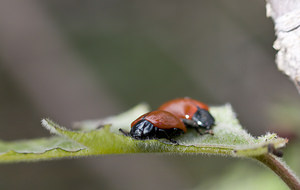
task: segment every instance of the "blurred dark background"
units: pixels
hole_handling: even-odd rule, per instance
[[[288,78],[278,71],[274,62],[276,52],[272,48],[272,44],[275,39],[272,20],[265,17],[265,2],[256,0],[250,1],[231,0],[227,1],[134,1],[107,0],[73,1],[68,0],[36,1],[1,0],[0,8],[0,139],[7,140],[33,138],[50,135],[40,126],[40,118],[49,117],[69,128],[74,121],[95,118],[101,118],[122,112],[141,102],[148,102],[154,109],[163,102],[176,97],[188,96],[213,105],[221,105],[228,102],[232,104],[241,122],[250,133],[262,136],[267,130],[290,135],[300,122],[298,115],[300,108],[297,91]],[[208,157],[157,155],[121,155],[119,156],[106,156],[83,159],[21,164],[0,165],[0,189],[155,189],[190,189],[212,177],[220,176],[236,162],[246,162],[233,159]]]

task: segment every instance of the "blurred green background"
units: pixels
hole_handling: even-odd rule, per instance
[[[163,102],[178,97],[188,96],[213,105],[218,105],[231,102],[243,126],[254,135],[261,135],[268,131],[276,132],[291,139],[284,158],[299,172],[300,170],[295,159],[299,154],[297,134],[299,130],[300,110],[299,95],[289,79],[278,71],[274,62],[276,52],[272,48],[272,44],[275,39],[272,20],[265,17],[265,1],[239,1],[235,0],[223,1],[122,1],[118,0],[62,1],[35,1],[1,0],[0,8],[0,140],[13,140],[49,136],[48,132],[41,127],[40,122],[41,117],[49,117],[70,128],[73,122],[85,119],[101,118],[122,112],[141,102],[148,102],[154,110]],[[0,189],[145,189],[241,189],[241,187],[252,189],[286,189],[285,185],[269,170],[251,161],[216,157],[165,155],[120,155],[98,157],[83,159],[20,164],[0,165]]]

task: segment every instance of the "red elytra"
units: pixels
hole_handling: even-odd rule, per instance
[[[161,110],[166,111],[171,113],[177,117],[183,119],[191,119],[198,109],[197,107],[198,107],[207,111],[209,111],[209,107],[205,104],[199,101],[186,97],[184,98],[180,98],[169,101],[165,103],[158,108],[158,110]]]
[[[170,129],[175,128],[183,130],[185,133],[187,129],[180,119],[175,116],[172,114],[166,111],[161,110],[157,110],[145,114],[139,117],[134,121],[131,123],[131,127],[135,126],[138,122],[144,119],[148,121],[156,127],[162,129]]]

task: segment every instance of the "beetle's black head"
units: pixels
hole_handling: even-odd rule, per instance
[[[150,139],[155,138],[155,130],[153,124],[148,121],[144,119],[143,119],[140,121],[131,128],[129,135],[134,138],[137,139],[143,140],[144,139]]]
[[[197,107],[198,109],[194,115],[193,114],[192,120],[196,122],[199,127],[204,128],[208,130],[211,129],[214,124],[215,124],[215,120],[213,116],[206,110],[204,109],[199,108],[201,107]]]

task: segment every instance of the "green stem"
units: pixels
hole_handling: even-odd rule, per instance
[[[255,157],[253,158],[263,163],[276,173],[289,187],[290,189],[295,190],[300,190],[300,181],[298,178],[290,168],[280,159],[270,154],[266,154],[264,155],[263,155]]]

